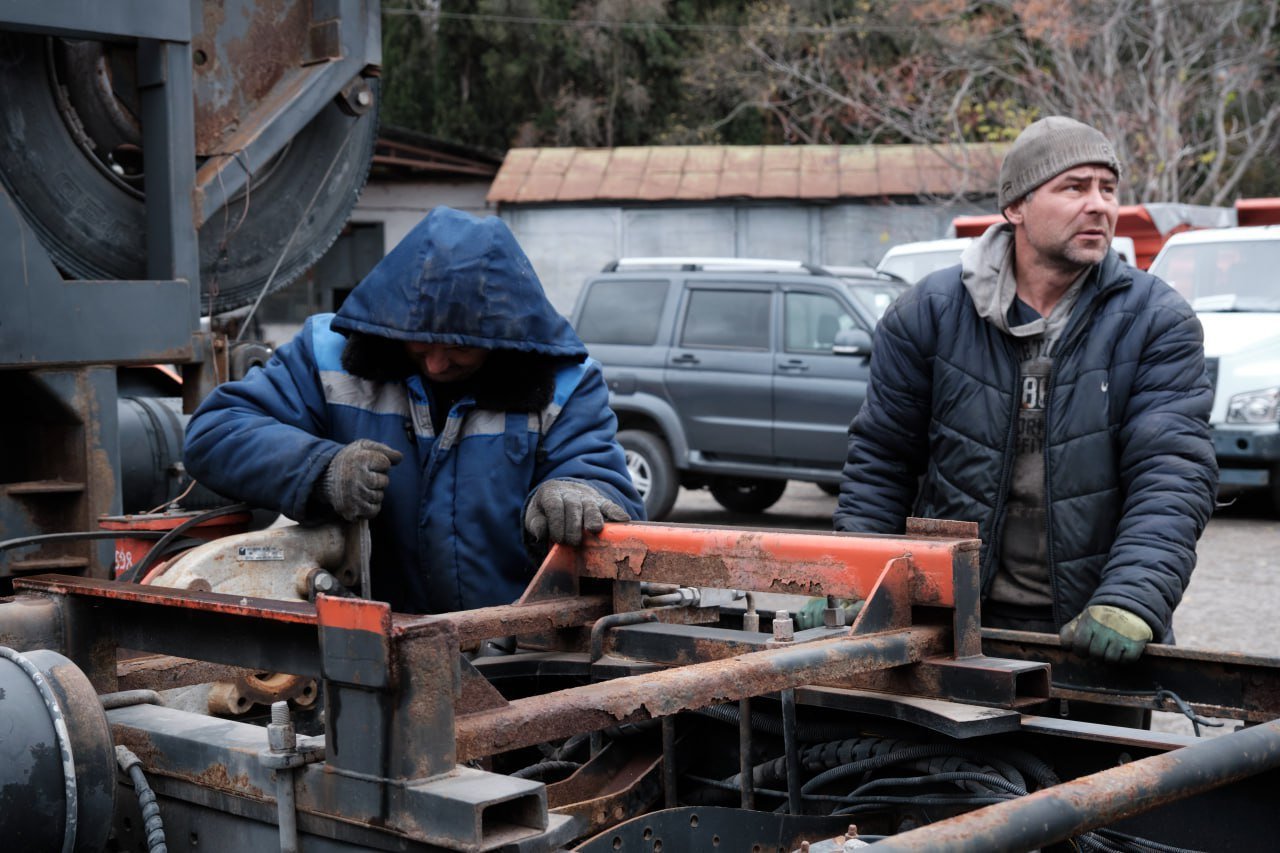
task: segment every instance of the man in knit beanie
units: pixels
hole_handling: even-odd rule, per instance
[[[1035,121],[1016,138],[1001,167],[998,200],[1004,219],[966,249],[959,266],[933,273],[897,301],[877,326],[867,400],[852,424],[844,484],[834,519],[837,530],[901,533],[907,516],[978,521],[982,540],[981,572],[983,625],[1059,634],[1070,649],[1114,663],[1136,660],[1148,641],[1172,642],[1172,616],[1194,567],[1196,542],[1212,510],[1218,473],[1207,424],[1213,389],[1205,376],[1201,325],[1185,301],[1163,282],[1126,264],[1110,248],[1118,216],[1117,190],[1123,172],[1114,147],[1100,131],[1070,118],[1055,116]]]

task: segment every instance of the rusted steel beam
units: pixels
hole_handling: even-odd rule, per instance
[[[596,731],[620,723],[659,718],[686,711],[817,682],[832,684],[860,673],[913,663],[949,648],[950,630],[932,626],[864,637],[847,637],[778,647],[735,657],[603,682],[513,701],[506,707],[459,717],[455,726],[458,761],[495,754],[582,732]]]
[[[628,581],[643,581],[809,595],[829,594],[865,599],[892,559],[909,559],[911,603],[951,607],[955,605],[954,577],[959,556],[978,550],[979,540],[830,533],[804,533],[732,528],[632,523],[607,525],[598,536],[589,538],[578,550],[576,567],[579,576]]]
[[[120,690],[148,689],[157,691],[217,681],[230,681],[254,675],[256,671],[243,668],[166,655],[147,655],[142,657],[123,660],[116,666]]]
[[[982,629],[983,651],[992,656],[1050,663],[1052,674],[1051,697],[1082,701],[1104,701],[1108,704],[1176,711],[1172,703],[1156,695],[1158,690],[1170,691],[1201,715],[1258,722],[1280,718],[1280,660],[1229,652],[1207,651],[1155,644],[1148,645],[1137,662],[1121,667],[1102,663],[1062,648],[1056,635],[988,629]]]
[[[111,581],[51,574],[15,580],[14,587],[28,592],[160,605],[229,615],[254,617],[272,621],[316,625],[315,607],[310,603],[255,599],[209,592],[198,592],[122,583]]]
[[[1021,797],[878,841],[877,851],[947,850],[951,853],[998,853],[1037,849],[1175,801],[1280,767],[1280,719],[1162,754],[1115,767]]]
[[[392,634],[394,638],[411,636],[433,621],[445,619],[456,627],[461,648],[469,648],[488,638],[542,633],[565,628],[584,627],[612,612],[611,599],[608,595],[593,595],[532,603],[492,607],[457,612],[431,617],[393,615]]]

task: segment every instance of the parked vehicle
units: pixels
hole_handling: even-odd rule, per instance
[[[958,264],[964,250],[974,240],[973,236],[960,238],[903,243],[890,248],[875,268],[878,272],[896,277],[910,284],[915,284],[932,272]],[[1136,263],[1134,239],[1127,236],[1114,236],[1112,246],[1123,259],[1132,265]]]
[[[958,264],[963,250],[973,241],[972,237],[902,243],[891,247],[881,259],[876,268],[878,272],[895,276],[909,284],[915,284],[932,272]]]
[[[1249,227],[1190,231],[1171,236],[1153,263],[1150,271],[1172,285],[1190,301],[1204,327],[1207,370],[1216,390],[1210,419],[1219,466],[1222,490],[1267,489],[1276,510],[1280,513],[1280,290],[1275,273],[1280,267],[1280,227]]]
[[[650,519],[661,519],[672,509],[680,487],[708,487],[719,504],[737,512],[761,512],[776,502],[791,479],[820,483],[834,494],[847,450],[847,427],[865,397],[873,329],[877,320],[907,286],[873,272],[842,278],[825,269],[793,261],[699,258],[641,258],[616,261],[585,282],[572,314],[573,326],[603,367],[619,422],[619,439]]]

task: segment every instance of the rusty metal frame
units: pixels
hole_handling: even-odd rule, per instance
[[[1015,711],[1051,695],[1044,663],[1018,659],[1009,637],[987,636],[989,648],[1010,650],[1008,659],[983,656],[977,609],[977,543],[969,526],[912,525],[907,536],[794,533],[638,524],[612,525],[577,549],[555,546],[518,604],[439,616],[393,615],[384,603],[321,596],[315,606],[55,576],[19,580],[23,600],[0,604],[0,624],[18,604],[40,616],[27,620],[40,641],[59,638],[100,691],[144,684],[137,665],[118,678],[117,647],[324,679],[326,735],[310,746],[320,762],[297,768],[300,827],[376,825],[397,836],[455,849],[477,850],[540,838],[562,840],[609,825],[608,809],[633,815],[674,786],[675,727],[664,722],[662,760],[652,746],[630,766],[631,781],[602,798],[574,799],[584,782],[550,787],[462,766],[550,740],[773,694],[832,710],[892,714],[961,737],[1011,730],[1021,718]],[[258,727],[226,722],[192,736],[173,710],[137,706],[110,711],[114,731],[162,777],[158,789],[182,800],[208,784],[212,765],[243,773],[247,781],[212,784],[227,810],[270,812],[271,789],[246,747],[265,738]],[[645,610],[640,618],[612,618],[638,606],[641,582],[863,598],[867,601],[852,627],[814,629],[780,637],[712,625],[681,611]],[[506,700],[460,651],[511,634],[537,639],[599,680],[526,698]],[[936,698],[969,701],[1007,709],[967,718]],[[624,772],[600,757],[592,773]],[[1261,714],[1262,696],[1246,712]]]

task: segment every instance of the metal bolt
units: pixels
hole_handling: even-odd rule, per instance
[[[774,642],[783,643],[789,643],[794,641],[794,623],[788,611],[784,610],[779,610],[775,612],[773,623],[773,638]]]
[[[319,572],[314,579],[314,587],[317,592],[327,593],[333,590],[336,584],[336,580],[332,575],[327,572]]]
[[[288,703],[284,701],[277,701],[271,705],[271,722],[267,725],[268,743],[269,749],[275,753],[284,753],[296,751],[297,740]]]
[[[362,107],[367,107],[371,105],[372,101],[372,97],[371,92],[367,89],[360,89],[355,96],[355,100],[358,105]]]

